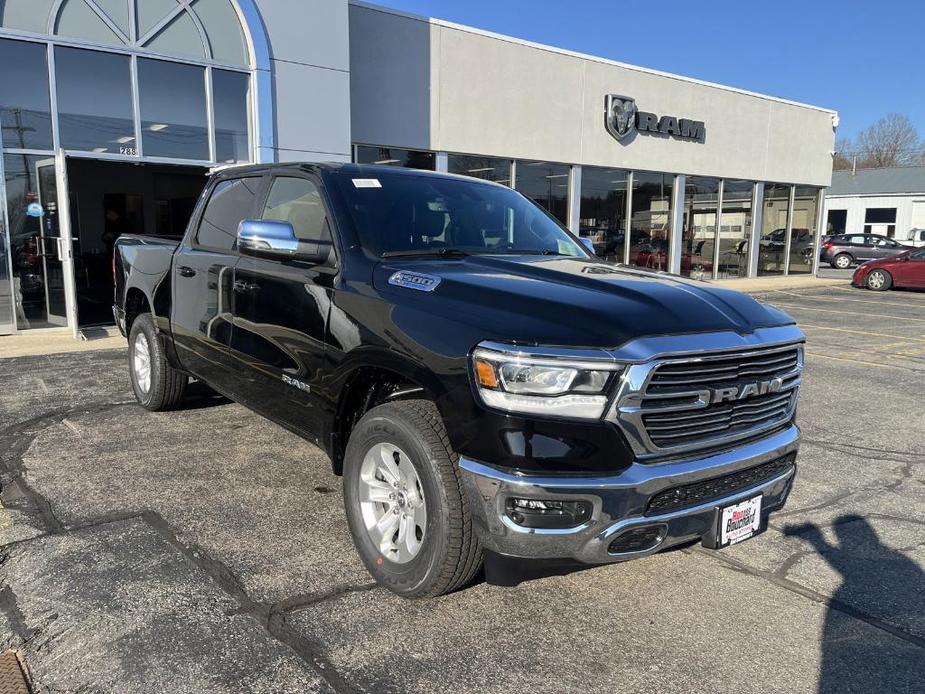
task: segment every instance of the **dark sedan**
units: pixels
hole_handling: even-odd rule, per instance
[[[833,268],[846,269],[857,263],[890,257],[911,249],[887,237],[871,234],[843,234],[829,237],[821,246],[820,260],[830,264]]]
[[[925,249],[917,249],[904,252],[892,257],[868,262],[861,265],[855,272],[852,279],[852,285],[879,291],[884,291],[893,287],[925,289]]]

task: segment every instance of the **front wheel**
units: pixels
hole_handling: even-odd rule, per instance
[[[144,314],[137,317],[133,323],[129,335],[129,370],[134,394],[138,403],[150,411],[162,411],[175,409],[183,399],[188,382],[188,377],[171,366],[166,357],[162,344],[157,335],[151,314]]]
[[[865,282],[867,287],[872,290],[879,291],[884,291],[889,289],[892,284],[892,277],[886,272],[882,270],[873,270],[868,275]]]
[[[430,401],[408,400],[379,406],[366,413],[350,435],[344,460],[344,497],[347,519],[357,551],[369,572],[381,585],[406,598],[432,597],[453,591],[469,582],[482,565],[482,550],[471,521],[470,511],[457,464],[457,457],[451,448],[437,408]]]

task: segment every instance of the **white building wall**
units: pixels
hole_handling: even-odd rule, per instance
[[[925,192],[917,194],[904,194],[873,196],[826,196],[823,221],[827,222],[829,210],[847,210],[846,233],[864,233],[865,211],[869,208],[896,208],[896,239],[901,242],[907,238],[906,233],[915,226],[925,227]]]
[[[350,107],[350,76],[348,10],[347,0],[256,0],[266,28],[272,56],[273,104],[275,110],[274,143],[275,158],[280,161],[349,161],[351,156]]]
[[[350,58],[353,138],[355,142],[560,162],[824,186],[830,184],[834,143],[833,112],[559,50],[444,22],[414,17],[357,2],[350,5]],[[640,110],[705,121],[706,141],[696,142],[640,134],[626,144],[615,141],[604,128],[604,98],[609,92],[634,97]]]

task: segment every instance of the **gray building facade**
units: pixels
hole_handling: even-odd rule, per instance
[[[210,168],[249,162],[354,160],[454,172],[499,181],[528,195],[576,233],[590,238],[602,257],[701,278],[811,272],[821,220],[821,191],[829,184],[836,115],[827,110],[553,48],[364,3],[331,0],[0,0],[0,114],[3,130],[0,172],[0,334],[28,330],[71,329],[110,322],[112,243],[122,232],[175,236],[182,228]]]

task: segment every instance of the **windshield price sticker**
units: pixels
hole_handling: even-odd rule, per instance
[[[352,179],[353,184],[357,188],[382,188],[380,181],[377,179]]]

